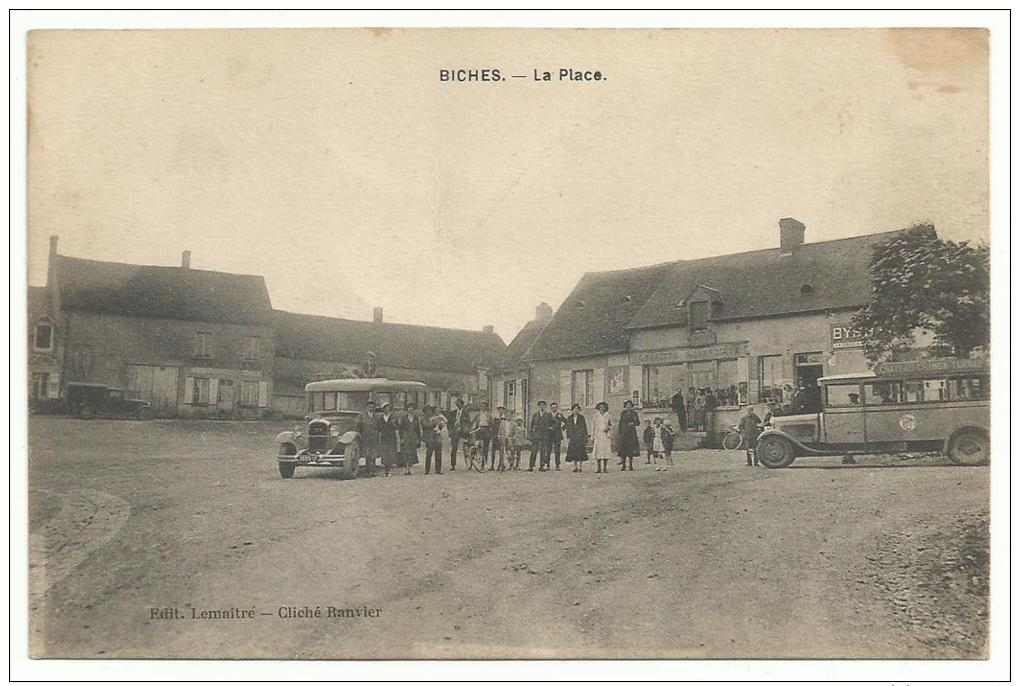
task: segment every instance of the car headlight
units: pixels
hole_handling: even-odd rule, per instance
[[[340,431],[338,427],[334,426],[330,428],[330,432],[329,432],[332,437],[337,437],[340,435]]]

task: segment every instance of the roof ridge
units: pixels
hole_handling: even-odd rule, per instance
[[[57,255],[58,260],[71,260],[81,262],[86,262],[95,264],[114,265],[125,267],[172,270],[217,274],[221,274],[238,277],[244,277],[265,280],[264,275],[195,268],[193,267],[184,268],[179,265],[157,265],[120,262],[105,260],[99,260],[66,255]]]
[[[424,324],[419,324],[387,321],[377,322],[370,320],[355,319],[307,313],[295,312],[284,310],[274,309],[272,313],[276,313],[321,319],[331,321],[373,325],[378,324],[384,326],[402,326],[451,332],[476,334],[480,336],[494,336],[498,338],[498,334],[494,332],[487,332],[480,330],[462,328],[446,327]]]

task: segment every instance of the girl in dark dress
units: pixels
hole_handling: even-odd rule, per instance
[[[566,435],[568,440],[568,447],[566,455],[566,461],[574,463],[574,473],[581,473],[583,462],[589,460],[586,448],[588,433],[586,421],[580,410],[580,404],[574,403],[571,407],[571,415],[566,419],[565,426]]]
[[[637,429],[640,424],[640,419],[631,400],[624,401],[624,408],[619,419],[619,441],[618,456],[620,457],[621,471],[628,470],[633,470],[633,458],[640,455],[640,447]]]

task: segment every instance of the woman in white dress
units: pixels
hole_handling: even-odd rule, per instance
[[[609,472],[607,465],[611,455],[611,436],[612,424],[608,413],[609,407],[607,403],[601,402],[596,405],[596,413],[594,417],[592,433],[593,437],[593,444],[592,459],[596,461],[597,473]]]

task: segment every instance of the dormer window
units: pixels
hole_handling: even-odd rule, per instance
[[[576,303],[576,307],[579,309],[583,309],[585,306],[585,302],[582,300],[578,300]]]
[[[814,287],[810,284],[805,284],[800,287],[800,292],[802,296],[806,296],[814,294]]]
[[[51,322],[44,320],[38,323],[35,328],[33,340],[33,349],[39,351],[51,351],[53,348],[53,336],[54,328]]]
[[[629,303],[632,301],[632,297],[628,295],[624,295],[621,299],[622,303]]]
[[[692,331],[704,331],[708,329],[709,306],[709,301],[690,302],[689,309],[690,326]]]

